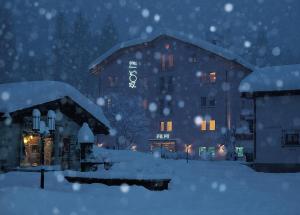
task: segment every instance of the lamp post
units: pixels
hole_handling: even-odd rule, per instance
[[[41,169],[40,172],[40,188],[43,189],[44,189],[44,171],[45,173],[44,164],[44,153],[45,155],[44,148],[44,139],[47,134],[47,131],[49,131],[52,135],[55,130],[55,120],[56,116],[54,111],[50,110],[48,111],[47,116],[47,120],[48,126],[46,129],[45,122],[41,121],[41,114],[39,110],[38,109],[34,109],[32,113],[33,121],[33,131],[37,132],[40,134],[41,140],[40,160]],[[42,123],[42,127],[41,125]]]
[[[191,146],[191,144],[187,144],[185,145],[186,149],[186,161],[188,164],[189,156],[189,150]]]

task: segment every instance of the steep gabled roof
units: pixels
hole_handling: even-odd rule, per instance
[[[257,69],[246,77],[241,83],[239,89],[241,93],[269,92],[292,91],[300,91],[300,63],[295,65],[291,65],[277,66],[261,68]]]
[[[26,109],[34,106],[43,104],[65,98],[69,98],[90,114],[97,120],[108,128],[110,128],[109,122],[103,113],[101,107],[97,105],[90,100],[73,87],[70,85],[62,82],[52,81],[33,81],[31,82],[18,82],[14,83],[0,84],[0,113],[12,113],[17,111]]]
[[[102,55],[98,58],[90,65],[89,70],[90,70],[97,66],[97,65],[101,65],[105,60],[116,52],[136,45],[149,43],[158,38],[158,37],[165,36],[177,39],[182,41],[186,43],[189,43],[203,49],[213,53],[222,57],[228,60],[234,61],[249,69],[253,70],[255,67],[251,64],[243,59],[239,56],[228,50],[203,40],[181,33],[169,31],[167,30],[168,31],[154,33],[146,36],[120,43],[116,45]]]

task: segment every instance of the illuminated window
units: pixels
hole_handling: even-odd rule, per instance
[[[173,130],[172,121],[168,121],[167,124],[167,131],[172,131]]]
[[[201,123],[201,130],[204,131],[206,130],[206,121],[204,119]]]
[[[171,47],[170,44],[166,43],[168,44],[165,44],[165,47],[167,50]]]
[[[238,158],[239,156],[239,158],[244,156],[244,148],[242,147],[235,147],[235,151]]]
[[[214,131],[216,127],[215,128],[216,124],[215,126],[215,120],[210,120],[209,130],[212,131]]]
[[[165,126],[164,123],[165,122],[160,122],[160,130],[163,131],[164,131]]]
[[[216,81],[216,72],[211,72],[210,71],[209,76],[210,83],[215,83]]]

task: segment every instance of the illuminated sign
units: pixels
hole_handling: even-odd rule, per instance
[[[157,134],[156,137],[156,139],[169,139],[170,137],[170,135],[168,134]]]
[[[129,61],[129,87],[132,88],[136,88],[136,83],[138,78],[137,77],[137,61]]]

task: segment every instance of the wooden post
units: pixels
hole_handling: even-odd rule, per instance
[[[43,189],[44,189],[44,137],[45,136],[41,135],[41,148],[40,157],[41,155],[40,162],[41,167],[40,174],[41,172],[40,181],[40,188]]]

